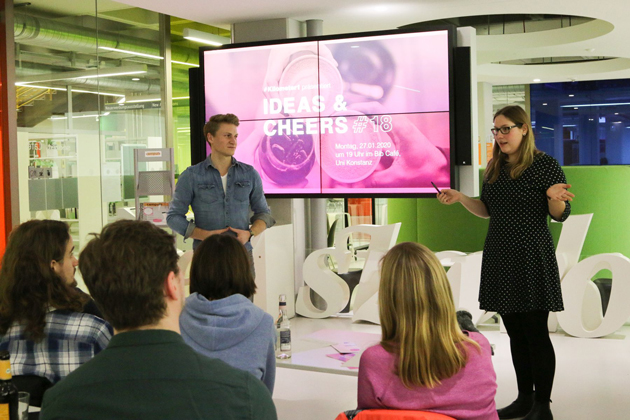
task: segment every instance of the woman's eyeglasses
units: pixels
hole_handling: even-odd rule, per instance
[[[500,128],[495,127],[490,130],[495,137],[500,131],[503,135],[508,135],[512,128],[523,126],[520,124],[514,124],[516,125],[499,127]]]

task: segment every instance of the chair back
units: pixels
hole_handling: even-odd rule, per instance
[[[179,258],[178,263],[178,267],[184,279],[185,285],[189,286],[190,282],[190,267],[194,252],[193,250],[189,250],[182,254]]]
[[[44,392],[53,385],[50,380],[44,377],[33,375],[17,375],[13,377],[13,382],[19,391],[24,391],[30,394],[29,404],[40,408],[42,403]]]
[[[337,227],[338,219],[334,220],[328,232],[327,239],[327,247],[334,247],[334,243],[336,227]]]
[[[425,411],[407,410],[376,409],[368,409],[364,410],[350,411],[340,413],[335,420],[457,420],[447,415]],[[346,413],[350,414],[349,418]]]

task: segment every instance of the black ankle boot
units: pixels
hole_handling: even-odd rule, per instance
[[[553,420],[553,416],[550,409],[550,405],[549,401],[543,402],[535,401],[533,406],[531,410],[527,416],[525,416],[523,420]]]
[[[499,419],[513,419],[523,417],[527,415],[531,411],[534,404],[534,392],[527,394],[519,393],[517,399],[507,406],[503,408],[497,410]]]

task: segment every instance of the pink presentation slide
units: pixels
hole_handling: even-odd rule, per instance
[[[204,67],[206,116],[222,113],[235,113],[240,119],[239,144],[234,157],[253,166],[260,172],[266,195],[369,194],[409,194],[434,192],[431,181],[442,187],[450,187],[450,141],[448,33],[444,31],[397,34],[211,50],[205,52]]]

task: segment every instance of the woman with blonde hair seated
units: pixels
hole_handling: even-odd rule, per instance
[[[456,317],[452,294],[444,269],[433,253],[423,245],[409,242],[396,245],[382,259],[379,295],[379,306],[382,334],[381,344],[369,348],[361,355],[358,385],[358,409],[377,408],[432,411],[463,420],[489,420],[498,419],[494,400],[496,392],[496,377],[491,360],[491,345],[481,333],[460,330]]]

